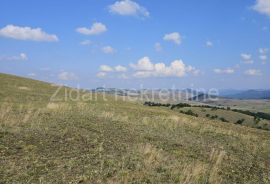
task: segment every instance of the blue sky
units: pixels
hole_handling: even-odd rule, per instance
[[[86,88],[94,88],[99,86],[123,88],[173,88],[217,88],[221,89],[230,88],[240,89],[261,88],[270,88],[270,73],[269,69],[270,45],[270,0],[211,0],[199,1],[191,0],[149,1],[135,0],[107,0],[61,1],[49,0],[45,1],[25,0],[2,0],[0,8],[0,72],[14,74],[41,80]]]

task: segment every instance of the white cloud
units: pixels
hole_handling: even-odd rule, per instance
[[[182,44],[181,43],[181,37],[179,33],[177,32],[172,32],[174,33],[164,34],[166,35],[162,38],[166,41],[170,41],[178,45]]]
[[[261,55],[259,56],[260,60],[264,61],[268,59],[268,56],[266,55]]]
[[[110,46],[106,46],[101,49],[103,53],[108,54],[112,54],[116,52],[116,50]]]
[[[135,69],[137,71],[132,75],[135,77],[141,78],[150,77],[182,77],[188,73],[198,74],[199,71],[194,68],[195,67],[185,65],[182,60],[176,60],[172,62],[169,66],[167,66],[163,63],[155,63],[157,64],[152,63],[148,57],[144,57],[137,62],[137,64],[131,64],[131,67]]]
[[[269,50],[267,49],[269,48],[259,48],[259,55],[260,53],[259,58],[261,60],[262,64],[265,64],[268,59],[268,55],[267,55]]]
[[[256,2],[254,6],[253,7],[254,10],[260,13],[265,15],[270,16],[270,0],[256,0]]]
[[[25,53],[21,53],[17,56],[0,56],[0,61],[21,61],[28,60],[28,58],[26,54]]]
[[[205,47],[212,47],[213,45],[214,44],[210,41],[206,41],[205,45],[207,46]]]
[[[151,62],[149,58],[150,57],[144,57],[140,59],[137,64],[134,65],[134,64],[129,65],[136,70],[140,70],[149,71],[153,70],[154,66]]]
[[[157,52],[161,52],[163,49],[160,43],[155,43],[154,47]]]
[[[100,71],[98,72],[96,76],[99,78],[104,78],[109,74],[107,73],[113,72],[115,72],[122,73],[117,77],[120,78],[124,79],[129,78],[122,72],[126,72],[127,70],[127,68],[123,66],[119,65],[118,65],[114,67],[113,67],[106,65],[101,65],[100,67]]]
[[[54,42],[58,41],[58,37],[55,35],[46,33],[40,28],[22,27],[11,25],[7,25],[7,26],[1,29],[0,30],[0,36],[16,39],[21,40],[26,40],[39,41],[43,41]]]
[[[262,54],[267,54],[268,52],[268,48],[259,48],[259,53]]]
[[[92,42],[89,40],[85,40],[79,43],[82,45],[90,45]]]
[[[72,80],[76,80],[77,78],[77,77],[74,73],[70,72],[62,72],[58,74],[58,79],[61,80],[67,81]]]
[[[251,60],[252,59],[252,55],[251,54],[247,54],[243,53],[242,52],[241,57],[243,60]]]
[[[116,72],[126,72],[127,70],[127,68],[123,66],[119,65],[115,67],[114,67]]]
[[[242,53],[240,56],[241,56],[242,61],[246,64],[252,64],[253,63],[252,56],[251,54]]]
[[[232,68],[228,68],[222,69],[217,68],[213,70],[215,72],[213,73],[222,74],[233,74],[235,71],[236,70]]]
[[[76,29],[77,32],[82,34],[89,35],[98,35],[107,31],[107,27],[103,24],[99,22],[95,22],[91,27],[92,28],[81,27]]]
[[[107,76],[107,73],[103,72],[99,72],[98,74],[97,72],[97,77],[99,78],[103,78]]]
[[[115,70],[111,67],[107,65],[101,65],[100,67],[100,71],[103,72],[111,72]]]
[[[255,76],[259,76],[262,75],[261,71],[257,69],[248,69],[250,70],[246,70],[245,73],[247,75]]]
[[[266,55],[260,55],[259,58],[260,59],[262,64],[266,64],[267,60],[268,60],[268,56]]]
[[[141,16],[148,17],[149,15],[149,13],[146,8],[145,8],[141,6],[137,3],[133,1],[129,0],[120,0],[122,1],[117,1],[113,4],[109,6],[109,9],[111,13],[120,14],[118,15],[127,16]]]
[[[25,53],[21,53],[19,57],[21,60],[27,60],[28,58],[26,54]]]

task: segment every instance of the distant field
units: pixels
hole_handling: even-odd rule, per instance
[[[257,126],[264,127],[269,130],[270,130],[270,121],[268,120],[261,119],[258,123],[254,122],[254,118],[255,117],[244,114],[238,112],[234,112],[229,110],[218,109],[214,110],[210,108],[194,107],[186,107],[182,108],[176,110],[178,111],[182,110],[182,111],[186,112],[189,110],[190,110],[196,114],[198,115],[198,117],[211,119],[212,116],[218,116],[212,119],[217,121],[223,121],[221,120],[231,123],[238,123],[236,122],[243,119],[244,120],[241,124],[246,126],[255,127],[259,127]]]
[[[206,104],[216,105],[227,106],[234,108],[236,108],[253,111],[257,112],[257,111],[261,112],[270,113],[270,100],[245,100],[227,99],[220,99],[222,100],[214,101],[209,102],[211,101],[206,102]]]
[[[0,74],[0,183],[214,183],[270,183],[270,133],[267,131],[229,123],[224,123],[206,118],[189,116],[166,108],[145,106],[138,102],[130,102],[119,100],[115,101],[112,96],[106,94],[106,100],[99,94],[83,93],[84,97],[88,95],[95,98],[86,101],[80,98],[75,101],[63,98],[66,91],[70,92],[71,88],[62,88],[56,96],[59,100],[53,101],[49,100],[59,87],[46,83],[3,74]],[[228,114],[232,122],[239,118],[233,114]],[[196,112],[204,114],[199,107]],[[221,116],[225,112],[216,111]]]

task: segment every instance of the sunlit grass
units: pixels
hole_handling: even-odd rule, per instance
[[[77,183],[81,182],[90,183],[270,183],[270,177],[269,161],[270,157],[270,135],[267,131],[226,123],[222,123],[202,118],[193,117],[163,108],[154,107],[150,108],[136,102],[115,101],[113,97],[108,96],[106,102],[98,95],[97,100],[81,101],[62,101],[50,102],[50,96],[58,88],[49,84],[4,75],[0,75],[1,79],[0,114],[0,181],[4,183]],[[19,89],[18,86],[27,86],[27,90]]]

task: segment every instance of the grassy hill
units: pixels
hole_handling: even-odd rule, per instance
[[[198,117],[211,119],[223,122],[233,123],[240,124],[246,126],[267,130],[270,130],[270,122],[269,120],[260,118],[259,120],[254,118],[253,116],[245,114],[239,112],[235,112],[231,110],[222,109],[214,108],[206,108],[200,107],[194,106],[196,107],[186,107],[178,109],[175,110],[182,113],[192,112],[191,113],[191,114]]]
[[[270,132],[229,123],[222,123],[204,118],[190,116],[164,108],[144,106],[140,103],[117,100],[112,96],[106,95],[104,99],[102,94],[80,92],[81,96],[76,100],[68,98],[65,100],[64,95],[72,92],[70,88],[61,88],[56,96],[58,100],[51,102],[51,97],[60,87],[50,84],[0,73],[0,183],[135,183],[270,183]]]

